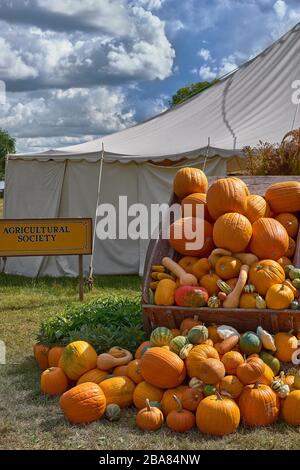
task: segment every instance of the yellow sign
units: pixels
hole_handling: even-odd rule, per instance
[[[27,219],[4,219],[0,220],[0,257],[27,256],[32,256],[71,255],[83,255],[91,254],[92,250],[92,220],[88,218],[79,218],[77,219]]]

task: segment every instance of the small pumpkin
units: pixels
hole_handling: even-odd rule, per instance
[[[150,342],[152,346],[156,346],[159,347],[167,345],[169,345],[173,337],[171,330],[165,327],[156,327],[152,332],[150,338]]]
[[[62,356],[62,361],[63,369],[67,376],[72,380],[78,380],[78,378],[86,372],[92,369],[96,368],[97,362],[97,354],[93,347],[88,343],[84,341],[75,341],[67,345],[64,350]]]
[[[163,390],[160,389],[144,381],[138,384],[135,388],[133,395],[133,402],[136,408],[139,409],[145,408],[146,404],[146,400],[147,398],[151,401],[160,402],[163,396]]]
[[[264,197],[269,204],[272,211],[277,214],[287,212],[296,212],[300,210],[300,183],[297,181],[284,181],[276,183],[269,186]]]
[[[232,212],[236,212],[242,214],[246,214],[247,204],[247,196],[244,183],[235,178],[221,178],[212,183],[207,192],[207,207],[210,215],[215,220],[223,214]]]
[[[239,308],[248,309],[255,309],[256,307],[256,298],[257,294],[255,293],[245,293],[245,292],[240,296],[239,303]]]
[[[201,401],[197,409],[196,416],[196,423],[199,430],[204,433],[217,436],[221,436],[234,433],[238,427],[240,422],[240,410],[236,403],[231,399],[226,397],[222,397],[217,391],[216,394],[208,396]]]
[[[181,206],[183,217],[188,217],[188,216],[204,218],[206,220],[211,221],[207,207],[206,202],[206,193],[192,193],[184,198],[181,203]]]
[[[53,395],[61,395],[67,390],[68,386],[68,380],[64,372],[61,368],[57,367],[51,367],[42,372],[41,377],[41,390],[44,394]]]
[[[247,209],[245,214],[246,216],[252,224],[258,219],[264,217],[269,217],[270,215],[270,208],[268,204],[265,199],[261,196],[259,195],[252,194],[247,196]]]
[[[217,293],[220,290],[218,286],[218,280],[220,280],[219,276],[213,272],[208,273],[203,276],[202,276],[199,282],[199,285],[205,288],[210,296]]]
[[[211,308],[220,308],[221,306],[221,302],[219,298],[215,295],[209,297],[208,302],[208,307]]]
[[[239,274],[242,265],[240,261],[230,256],[224,256],[218,259],[215,267],[216,273],[221,279],[226,280],[237,277]],[[226,294],[231,293],[225,291]],[[220,284],[218,284],[219,286],[220,288]]]
[[[241,351],[247,355],[253,354],[254,353],[258,353],[261,351],[262,345],[260,338],[253,332],[251,331],[246,331],[240,338],[240,347]]]
[[[183,390],[182,391],[180,395],[181,402],[184,409],[194,412],[197,408],[200,402],[203,398],[203,396],[202,391],[198,388],[188,387]]]
[[[279,399],[275,392],[267,385],[256,383],[251,385],[247,385],[243,390],[239,398],[239,406],[242,420],[249,426],[266,426],[274,423],[278,419],[280,407]]]
[[[237,376],[242,383],[246,385],[248,384],[252,384],[259,380],[265,369],[265,365],[262,359],[249,357],[245,362],[241,364],[237,367],[236,372]]]
[[[244,363],[244,359],[242,355],[239,352],[235,351],[231,351],[227,352],[223,355],[221,360],[225,368],[226,375],[227,374],[232,375],[236,375],[236,370],[239,365]]]
[[[190,256],[184,256],[184,257],[180,259],[178,263],[180,267],[182,267],[186,273],[193,274],[193,268],[194,264],[198,261],[198,257]]]
[[[169,413],[166,419],[166,423],[168,427],[172,430],[176,432],[185,432],[189,430],[194,426],[195,422],[195,418],[194,414],[190,411],[183,408],[181,401],[176,395],[173,395],[173,398],[176,402],[177,408]]]
[[[257,291],[260,295],[264,296],[272,285],[277,284],[283,283],[285,279],[285,275],[284,270],[277,262],[269,259],[265,259],[253,264],[250,269],[249,274],[249,279],[251,283],[255,285]]]
[[[148,431],[154,431],[160,429],[164,421],[164,418],[161,410],[158,408],[150,406],[149,399],[146,399],[146,407],[139,411],[136,417],[136,424],[140,429]]]
[[[174,223],[170,225],[168,234],[169,244],[176,252],[182,255],[189,256],[205,257],[211,252],[214,246],[213,239],[213,229],[211,224],[205,220],[198,219],[193,217],[186,217],[176,220]],[[203,234],[204,243],[200,243],[199,236],[196,235],[200,230]]]
[[[140,359],[146,350],[151,347],[151,342],[149,341],[144,341],[137,349],[135,353],[135,359]]]
[[[114,376],[127,376],[128,368],[128,364],[126,365],[118,366],[113,369],[112,374]],[[105,371],[100,371],[103,372]],[[107,378],[109,378],[108,376]]]
[[[172,280],[168,279],[162,279],[164,280],[160,280],[156,288],[154,297],[154,301],[156,305],[164,305],[168,306],[174,304],[174,298],[176,287],[176,282]]]
[[[276,334],[275,334],[274,338],[276,349],[275,355],[280,361],[285,362],[290,362],[293,352],[297,349],[298,345],[298,341],[296,337],[290,332],[280,332]]]
[[[136,384],[137,384],[143,381],[143,378],[141,374],[141,366],[140,368],[141,359],[134,359],[128,363],[127,374],[128,377]]]
[[[209,295],[207,291],[204,287],[184,286],[180,286],[182,287],[177,288],[175,292],[175,301],[176,305],[183,307],[190,307],[197,308],[201,307],[206,306],[208,301]]]
[[[199,326],[194,326],[188,333],[188,334],[187,338],[190,343],[194,345],[204,343],[208,338],[208,329],[203,325],[197,325]]]
[[[48,356],[50,348],[49,347],[45,345],[40,343],[36,343],[33,348],[34,356],[41,370],[45,370],[49,367]]]
[[[288,248],[285,254],[286,257],[291,258],[294,256],[296,248],[296,243],[293,238],[289,237],[289,241]]]
[[[199,378],[199,366],[200,362],[206,359],[210,358],[219,359],[219,355],[217,351],[214,347],[205,344],[201,344],[194,347],[190,352],[186,360],[186,366],[189,377],[195,377]]]
[[[212,343],[217,343],[221,341],[222,341],[221,337],[220,337],[218,332],[217,325],[213,324],[209,326],[208,327],[208,333],[209,339],[210,339],[214,342]]]
[[[88,423],[99,419],[104,415],[106,407],[106,399],[104,394],[98,384],[87,382],[76,386],[65,392],[60,398],[59,404],[65,416],[70,422],[75,424],[84,423]]]
[[[183,392],[189,388],[188,386],[184,385],[180,385],[180,386],[166,390],[165,391],[162,398],[161,403],[161,408],[165,417],[171,412],[171,411],[176,410],[177,406],[176,402],[173,398],[174,393],[181,401]]]
[[[199,258],[192,267],[192,274],[196,276],[196,278],[200,279],[206,274],[208,274],[212,267],[211,263],[209,262],[208,258]]]
[[[113,404],[109,404],[106,408],[105,415],[106,419],[110,421],[111,422],[119,421],[121,416],[121,407],[120,409],[119,405],[115,404],[111,403]]]
[[[290,304],[294,299],[294,295],[291,289],[287,286],[283,284],[273,284],[268,290],[266,296],[266,303],[268,308],[276,310],[284,309],[288,309]]]
[[[181,199],[191,194],[196,193],[206,193],[208,188],[208,181],[206,176],[204,172],[197,168],[186,167],[178,170],[174,178],[173,183],[173,190],[176,195]]]

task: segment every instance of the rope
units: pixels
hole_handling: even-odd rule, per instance
[[[210,145],[210,137],[208,137],[208,143],[207,147],[204,161],[202,171],[205,172],[207,160],[209,155]]]
[[[104,145],[102,142],[102,148],[100,162],[99,175],[98,179],[97,200],[95,214],[93,231],[92,246],[92,251],[90,265],[89,275],[87,281],[88,287],[91,291],[92,287],[93,289],[94,281],[93,273],[94,269],[93,265],[94,259],[94,251],[95,247],[96,231],[96,223],[98,206],[99,206],[101,188],[102,176],[103,167],[104,155]]]

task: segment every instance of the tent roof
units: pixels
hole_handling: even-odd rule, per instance
[[[300,125],[300,115],[296,116],[298,107],[292,102],[292,82],[300,78],[300,22],[294,28],[256,57],[249,61],[208,89],[179,105],[142,123],[116,133],[91,141],[42,153],[33,154],[11,155],[10,158],[35,159],[45,160],[54,159],[76,159],[99,160],[103,141],[105,149],[105,161],[132,161],[161,160],[165,159],[178,160],[184,157],[192,159],[206,152],[209,138],[211,144],[209,156],[218,155],[223,156],[242,155],[240,149],[247,145],[254,146],[260,141],[280,142],[286,132]]]

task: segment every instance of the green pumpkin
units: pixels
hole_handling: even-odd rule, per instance
[[[224,281],[223,280],[219,280],[218,279],[217,284],[220,290],[228,295],[232,292],[233,289]]]
[[[252,284],[246,284],[244,288],[244,292],[247,293],[254,293],[256,290],[255,286]]]
[[[194,344],[200,344],[205,342],[208,338],[208,329],[203,325],[199,325],[194,327],[188,332],[188,336],[187,337],[190,343]]]
[[[192,349],[193,349],[194,345],[190,343],[185,344],[183,347],[180,351],[179,355],[182,360],[185,360],[188,356],[188,355]]]
[[[207,396],[214,395],[216,391],[216,390],[215,386],[210,384],[206,384],[203,389],[203,392],[205,396]]]
[[[169,344],[170,350],[175,353],[179,355],[180,352],[183,347],[187,344],[189,344],[189,342],[186,336],[181,336],[179,335],[171,340]]]
[[[259,355],[262,360],[270,367],[274,374],[275,375],[277,375],[281,367],[281,364],[279,360],[271,354],[266,351],[261,351]]]
[[[240,338],[240,347],[241,351],[247,355],[248,355],[261,352],[262,344],[259,338],[255,333],[251,331],[246,331]]]
[[[289,308],[293,310],[300,310],[300,305],[298,300],[293,300],[295,301],[292,301]]]
[[[285,273],[288,278],[289,276],[290,271],[294,270],[296,268],[292,265],[286,265],[284,268]]]
[[[121,409],[119,405],[115,404],[109,404],[106,408],[105,415],[106,419],[107,419],[112,422],[114,421],[118,421],[120,419],[121,413]]]
[[[215,295],[211,296],[208,300],[208,307],[211,308],[220,308],[221,306],[221,302],[219,298]]]
[[[291,269],[289,269],[289,273],[288,274],[291,280],[297,279],[298,278],[299,280],[300,276],[300,269],[294,267]]]
[[[256,308],[259,309],[266,309],[266,302],[263,298],[262,296],[258,295],[257,295],[255,299],[256,303]]]
[[[300,289],[300,279],[298,278],[294,279],[292,282],[293,286],[297,289]]]
[[[152,332],[150,337],[150,341],[153,346],[159,347],[167,345],[169,345],[173,337],[171,330],[165,327],[156,327]]]

